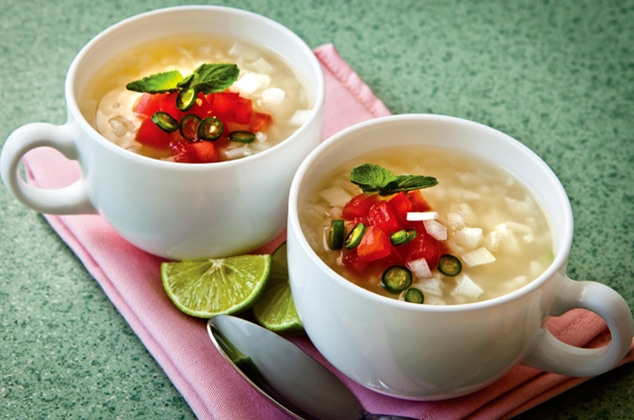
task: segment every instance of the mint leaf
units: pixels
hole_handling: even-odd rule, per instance
[[[378,193],[381,195],[390,195],[402,191],[408,191],[431,187],[438,183],[437,179],[433,177],[418,175],[400,175],[396,176],[389,170],[374,164],[366,163],[353,169],[350,176],[350,181],[359,186],[365,194]]]
[[[125,86],[129,90],[140,92],[145,92],[154,94],[167,92],[177,90],[179,82],[184,79],[182,75],[178,70],[173,70],[148,76],[138,80],[129,83]]]
[[[202,64],[195,70],[193,74],[184,79],[178,83],[178,88],[192,88],[199,92],[206,94],[220,92],[224,91],[234,83],[238,79],[239,71],[237,65],[233,64]]]
[[[421,189],[431,187],[437,185],[438,183],[437,179],[433,177],[428,176],[416,175],[398,175],[396,181],[396,183],[398,186],[399,191],[407,191]]]
[[[369,193],[378,192],[392,181],[395,179],[395,178],[391,171],[374,164],[366,163],[353,169],[350,176],[351,182],[361,187],[364,193]]]

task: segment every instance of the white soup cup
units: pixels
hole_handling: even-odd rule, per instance
[[[325,358],[354,381],[383,394],[413,400],[432,400],[450,398],[476,391],[492,383],[519,364],[571,376],[594,376],[615,367],[628,351],[632,340],[633,324],[631,312],[623,298],[608,286],[595,282],[570,280],[565,273],[573,234],[573,218],[570,203],[562,185],[551,170],[538,156],[516,140],[494,129],[462,119],[435,115],[400,115],[376,119],[348,128],[325,141],[306,158],[295,175],[290,192],[287,248],[291,290],[299,316],[310,339]],[[387,146],[430,145],[474,154],[509,171],[527,186],[544,209],[552,231],[554,247],[554,261],[538,278],[512,293],[483,302],[442,306],[412,304],[378,295],[348,281],[326,265],[311,248],[301,227],[300,212],[316,189],[325,174],[359,155]],[[560,315],[575,308],[583,308],[595,312],[606,321],[612,336],[610,344],[599,349],[584,349],[565,344],[553,336],[544,326],[548,317]]]
[[[118,23],[99,34],[80,51],[70,66],[65,85],[68,119],[62,126],[40,123],[29,124],[14,131],[3,146],[0,167],[4,184],[24,204],[42,213],[55,214],[82,214],[99,213],[122,237],[143,250],[163,257],[179,259],[188,258],[218,257],[246,252],[256,249],[283,231],[286,223],[287,200],[291,179],[302,160],[321,140],[325,89],[322,68],[310,48],[293,32],[268,18],[238,9],[210,6],[185,6],[157,10],[132,17]],[[120,54],[153,40],[198,34],[253,42],[273,50],[295,69],[305,86],[312,108],[305,123],[287,139],[267,150],[238,160],[204,164],[191,164],[161,161],[130,152],[107,140],[88,122],[96,107],[85,96],[99,71]],[[81,179],[64,189],[41,189],[26,183],[19,174],[19,161],[29,150],[45,146],[55,148],[69,159],[78,160],[81,168]]]

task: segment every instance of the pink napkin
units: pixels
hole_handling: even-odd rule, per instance
[[[122,238],[98,215],[64,216],[46,215],[47,221],[76,254],[169,377],[199,419],[290,419],[247,385],[214,348],[207,335],[205,321],[187,316],[174,307],[164,292],[161,281],[159,267],[161,260],[134,247]],[[356,384],[346,378],[341,378],[369,412],[409,416],[424,419],[477,419],[510,418],[588,379],[567,377],[518,366],[497,382],[485,389],[470,395],[450,400],[433,402],[411,402],[379,395]],[[376,117],[389,115],[389,111],[339,55],[334,46],[329,44],[316,49],[315,53],[323,66],[326,82],[326,100],[324,138],[352,124]],[[30,182],[45,188],[67,185],[79,177],[78,164],[47,148],[40,148],[29,153],[24,159]],[[609,332],[601,319],[588,311],[576,310],[549,321],[550,330],[565,342],[580,346],[599,346],[609,340]],[[320,361],[325,362],[305,337],[295,341]],[[262,250],[268,253],[283,240],[282,235]],[[623,363],[634,360],[634,354],[631,348]]]

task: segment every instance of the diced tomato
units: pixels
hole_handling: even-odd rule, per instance
[[[172,157],[176,162],[180,162],[191,163],[191,160],[186,147],[189,141],[173,141],[170,146],[172,153]]]
[[[413,207],[411,211],[423,212],[431,210],[431,206],[427,202],[423,196],[420,190],[416,190],[412,191],[408,191],[407,196],[411,202]]]
[[[175,92],[160,94],[146,94],[142,95],[134,111],[138,116],[152,116],[155,112],[160,111],[166,112],[179,121],[186,113],[179,110],[176,106],[176,98],[179,92],[175,91]]]
[[[401,225],[407,224],[407,213],[412,211],[413,205],[404,192],[399,192],[393,197],[388,201],[389,206],[392,211]]]
[[[212,111],[212,108],[210,103],[206,96],[201,92],[200,92],[197,97],[196,103],[192,107],[187,113],[190,113],[196,115],[202,119],[208,117]]]
[[[239,94],[235,92],[227,92],[214,93],[207,96],[207,97],[210,102],[214,115],[221,119],[233,121],[235,118],[235,112],[237,104],[239,98]]]
[[[218,155],[215,146],[212,142],[206,141],[200,141],[196,142],[192,142],[186,145],[187,152],[192,163],[203,163],[216,162],[218,159]]]
[[[401,229],[399,222],[389,206],[387,201],[380,200],[372,204],[367,213],[367,223],[380,228],[389,235]]]
[[[235,113],[235,122],[242,124],[249,124],[251,121],[253,115],[252,100],[240,97],[239,97],[236,104]]]
[[[343,262],[345,267],[353,273],[358,275],[363,273],[368,267],[369,263],[359,261],[359,258],[357,254],[356,248],[351,250],[343,249]]]
[[[166,149],[170,147],[170,143],[172,140],[171,134],[164,131],[155,124],[149,116],[142,121],[135,138],[138,142],[148,146],[160,149]]]
[[[366,231],[361,241],[356,249],[359,262],[368,262],[375,261],[390,255],[392,247],[388,234],[378,227],[376,226],[369,226]]]
[[[146,116],[150,116],[159,111],[164,100],[168,93],[162,94],[154,94],[144,93],[140,98],[134,110],[135,114],[141,117]]]
[[[255,132],[262,131],[266,130],[271,123],[272,119],[271,115],[264,113],[254,112],[249,128],[250,131]]]
[[[399,252],[406,262],[416,260],[424,257],[430,269],[437,267],[442,251],[441,243],[425,232],[423,227],[422,229],[417,229],[417,236],[412,241],[394,248],[399,248]]]
[[[176,107],[176,99],[179,93],[178,91],[174,91],[167,94],[161,104],[160,110],[169,114],[179,122],[187,113],[180,110]]]
[[[354,197],[345,205],[342,213],[342,217],[347,220],[352,220],[355,218],[363,218],[367,215],[368,211],[373,204],[378,201],[378,197],[376,194],[368,195],[361,193]]]

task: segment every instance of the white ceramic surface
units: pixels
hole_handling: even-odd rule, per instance
[[[560,182],[547,165],[534,153],[517,141],[494,129],[462,119],[433,115],[402,115],[381,118],[357,125],[335,135],[322,144],[307,157],[296,173],[290,192],[287,248],[291,288],[296,307],[308,335],[317,348],[335,367],[354,380],[369,388],[384,394],[415,400],[445,399],[476,391],[495,381],[519,363],[571,376],[593,376],[611,369],[624,357],[632,341],[633,325],[630,309],[622,297],[610,288],[599,283],[573,281],[566,276],[566,264],[573,235],[573,220],[570,203]],[[525,183],[532,191],[547,214],[554,238],[555,259],[551,266],[537,279],[513,293],[484,302],[451,306],[416,305],[383,297],[357,286],[341,277],[320,260],[303,235],[298,213],[321,177],[335,167],[360,154],[389,145],[427,144],[470,152],[501,165]],[[558,316],[573,308],[586,308],[598,313],[608,324],[612,337],[611,345],[593,350],[572,347],[558,340],[542,327],[547,316]]]
[[[2,151],[0,167],[5,186],[22,202],[40,212],[54,214],[100,213],[121,236],[145,251],[164,257],[177,258],[217,257],[247,252],[260,246],[283,231],[286,222],[287,200],[291,180],[302,159],[317,145],[321,137],[325,88],[321,67],[311,50],[299,37],[283,26],[265,17],[237,9],[209,6],[184,6],[157,10],[129,18],[107,29],[92,40],[79,52],[68,72],[65,89],[69,120],[63,126],[35,123],[19,128],[9,136]],[[83,117],[95,112],[96,104],[88,101],[81,95],[93,81],[97,71],[121,52],[158,38],[193,33],[227,36],[262,44],[275,51],[294,67],[305,83],[313,107],[307,122],[290,137],[267,151],[234,161],[205,164],[187,164],[159,161],[129,152],[105,139]],[[19,161],[27,151],[42,146],[54,147],[70,159],[79,160],[83,178],[67,188],[52,190],[39,189],[24,183],[18,172]]]

